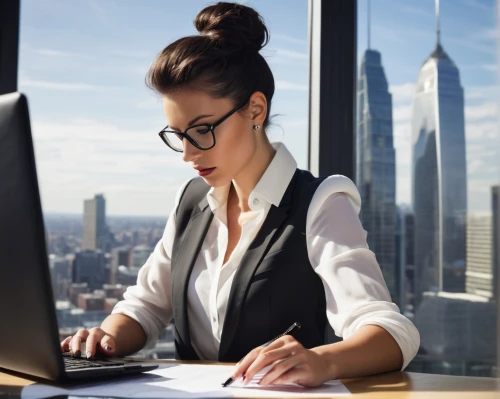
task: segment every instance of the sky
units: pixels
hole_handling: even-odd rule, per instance
[[[19,90],[28,95],[43,208],[45,212],[82,213],[84,200],[99,192],[106,196],[108,214],[168,216],[173,206],[175,194],[184,181],[195,176],[191,166],[163,144],[157,134],[167,123],[163,114],[160,98],[144,85],[144,75],[156,55],[171,42],[183,36],[197,34],[193,24],[196,14],[211,2],[195,0],[83,0],[69,2],[62,0],[22,0],[19,69]],[[471,213],[488,211],[490,185],[500,183],[500,141],[497,98],[497,28],[495,16],[495,0],[441,0],[442,45],[459,68],[465,96],[469,205]],[[393,98],[393,114],[397,167],[397,203],[410,203],[411,115],[413,92],[420,66],[435,46],[434,0],[372,0],[371,47],[381,52],[383,64]],[[272,104],[271,115],[277,114],[268,133],[272,141],[283,141],[297,160],[299,167],[307,168],[308,92],[308,0],[250,0],[244,2],[261,13],[271,34],[271,41],[261,52],[270,64],[276,83],[276,92]],[[367,46],[366,0],[359,0],[358,19],[358,62]]]

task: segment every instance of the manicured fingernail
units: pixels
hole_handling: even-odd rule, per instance
[[[108,345],[106,345],[105,348],[108,352],[109,351],[111,350],[111,347]]]
[[[80,357],[81,355],[81,354],[80,350],[76,350],[78,351],[74,352],[74,356],[76,357]]]
[[[89,358],[93,355],[92,354],[89,350],[86,354],[88,359]]]

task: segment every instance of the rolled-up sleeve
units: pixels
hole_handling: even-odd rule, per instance
[[[319,186],[312,200],[308,211],[306,233],[309,259],[317,274],[321,277],[325,289],[328,319],[337,336],[347,339],[361,327],[367,325],[378,325],[390,333],[401,349],[403,357],[403,370],[417,354],[420,342],[420,336],[413,323],[400,313],[398,306],[393,303],[374,253],[368,247],[366,240],[366,233],[361,224],[358,216],[361,204],[359,193],[353,182],[344,176],[335,175],[328,178]]]
[[[137,321],[143,328],[147,337],[146,348],[150,348],[154,346],[160,334],[170,322],[172,318],[171,283],[171,256],[173,243],[175,235],[175,216],[180,197],[187,185],[186,181],[178,191],[175,200],[175,206],[168,218],[162,239],[158,243],[146,262],[139,270],[136,285],[127,288],[123,300],[117,303],[113,309],[112,314],[123,314]]]

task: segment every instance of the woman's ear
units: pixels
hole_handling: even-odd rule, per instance
[[[263,126],[265,120],[267,115],[267,101],[265,96],[262,92],[256,91],[258,92],[253,93],[249,101],[249,113],[252,121],[252,125],[256,125]]]

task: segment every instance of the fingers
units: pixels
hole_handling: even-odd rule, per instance
[[[258,348],[255,348],[251,351],[237,364],[235,369],[231,377],[234,381],[235,380],[243,376],[243,375],[248,368],[254,361],[260,353],[261,351],[265,349],[266,348],[260,347],[256,347]]]
[[[86,342],[86,358],[90,358],[96,354],[98,350],[97,346],[100,342],[103,337],[104,337],[105,333],[102,329],[98,328],[93,328],[89,330],[89,334],[87,339]]]
[[[81,354],[81,343],[86,340],[89,334],[89,332],[88,331],[84,329],[80,329],[72,338],[69,347],[75,357],[79,357]]]
[[[292,367],[289,370],[273,381],[269,382],[272,384],[280,384],[293,383],[301,385],[308,387],[313,387],[317,384],[311,384],[307,381],[310,377],[305,369]]]
[[[89,331],[90,333],[87,339],[86,344],[86,354],[88,359],[94,356],[98,353],[101,353],[107,356],[111,356],[114,352],[116,347],[114,339],[110,336],[104,331],[100,328],[94,328]]]
[[[75,357],[81,356],[81,343],[86,341],[86,351],[85,356],[88,358],[95,356],[96,353],[102,353],[107,356],[112,356],[116,348],[114,338],[106,334],[106,332],[99,328],[93,328],[89,330],[81,329],[73,336],[69,336],[60,343],[62,352],[66,352],[71,351]]]
[[[114,354],[116,345],[115,344],[114,339],[108,335],[106,335],[101,339],[100,343],[100,347],[103,353],[108,356],[112,356]]]
[[[282,376],[287,376],[287,372],[289,372],[306,361],[306,355],[302,352],[298,352],[300,353],[290,355],[289,357],[279,362],[275,363],[272,367],[261,380],[259,383],[261,385],[266,385],[276,383],[280,378],[286,380],[286,377]]]
[[[244,373],[245,375],[245,384],[252,380],[256,373],[262,370],[264,367],[269,366],[276,362],[281,360],[284,361],[286,359],[299,352],[302,347],[299,343],[295,341],[296,342],[287,343],[282,346],[275,349],[271,349],[269,347],[262,351],[260,353]],[[289,369],[281,371],[280,375]],[[279,365],[275,365],[276,368]]]
[[[70,344],[72,337],[73,336],[68,336],[68,337],[64,339],[61,343],[61,348],[62,352],[66,352],[70,351]]]
[[[292,351],[297,352],[300,348],[304,348],[292,337],[288,335],[275,341],[267,347],[258,347],[249,352],[236,367],[232,377],[233,381],[243,376],[244,376],[245,381],[250,381],[256,373],[266,366],[270,365],[275,361],[289,356]],[[288,345],[293,345],[286,349],[283,349],[278,352],[273,352]]]

